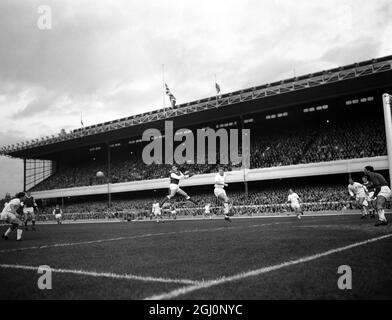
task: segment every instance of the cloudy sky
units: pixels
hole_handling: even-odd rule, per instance
[[[63,128],[69,130],[80,126],[80,115],[82,111],[84,124],[88,125],[162,107],[162,64],[165,64],[165,78],[179,103],[214,95],[214,73],[224,93],[292,76],[294,72],[298,75],[368,59],[392,54],[392,2],[388,0],[295,0],[128,0],[40,1],[1,0],[0,5],[0,145],[10,144],[18,141],[57,133]],[[0,198],[6,191],[15,192],[22,188],[21,161],[0,157]],[[52,30],[40,30],[37,23],[40,17],[37,9],[42,5],[48,5],[52,11]]]

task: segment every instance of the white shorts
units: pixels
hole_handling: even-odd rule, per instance
[[[158,211],[154,212],[155,217],[156,216],[158,216],[162,215],[161,211]]]
[[[55,214],[55,219],[61,219],[62,217],[62,215],[60,214]]]
[[[291,206],[291,208],[295,211],[300,209],[300,204],[298,203],[292,203]]]
[[[18,222],[19,220],[15,214],[10,212],[7,212],[3,211],[0,215],[0,220],[3,221],[10,222],[8,223],[14,222]]]
[[[176,191],[176,193],[179,189],[179,185],[177,184],[170,184],[169,187],[170,191]]]
[[[356,196],[356,200],[358,200],[360,198],[366,198],[366,194],[364,190],[363,192],[362,188],[361,190]]]
[[[218,198],[224,196],[222,197],[227,197],[226,192],[223,188],[215,188],[214,191],[215,196]]]
[[[26,214],[34,214],[34,208],[32,207],[24,207],[23,209],[23,213]]]
[[[387,186],[383,186],[380,191],[378,195],[378,196],[382,196],[383,197],[387,200],[388,200],[392,197],[392,193],[390,188]]]
[[[369,192],[366,198],[367,201],[370,202],[371,202],[374,196],[374,192]]]

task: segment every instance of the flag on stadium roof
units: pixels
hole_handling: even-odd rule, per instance
[[[172,106],[173,107],[175,107],[176,103],[176,99],[175,97],[171,92],[167,84],[165,82],[166,93],[167,97],[168,95]]]
[[[219,94],[221,90],[221,89],[218,83],[216,82],[215,81],[215,86],[217,94]]]
[[[81,115],[80,121],[82,126],[84,127],[84,125],[82,117],[82,112]]]

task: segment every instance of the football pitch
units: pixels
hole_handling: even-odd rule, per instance
[[[392,225],[376,228],[373,220],[360,220],[360,215],[305,216],[300,221],[294,217],[234,219],[229,223],[221,219],[208,220],[153,222],[72,224],[54,225],[38,225],[36,232],[30,231],[24,232],[23,242],[16,242],[14,233],[10,240],[0,242],[0,299],[209,299],[215,300],[258,299],[392,299]],[[352,290],[342,290],[338,288],[339,267],[345,265],[352,269]],[[51,290],[39,290],[37,283],[42,274],[38,273],[38,266],[50,266],[52,274]]]

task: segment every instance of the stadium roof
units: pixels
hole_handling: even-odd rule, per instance
[[[161,109],[112,121],[81,128],[75,130],[11,145],[0,148],[0,155],[22,158],[33,158],[50,159],[51,154],[84,146],[89,146],[105,142],[109,142],[141,135],[145,129],[152,126],[158,129],[163,128],[164,120],[176,120],[176,126],[183,126],[201,123],[207,120],[220,120],[226,118],[267,111],[272,109],[305,103],[322,99],[335,97],[378,89],[389,88],[392,84],[392,55],[382,58],[370,60],[341,67],[250,88],[179,105],[173,108]],[[237,108],[240,103],[242,108]]]

